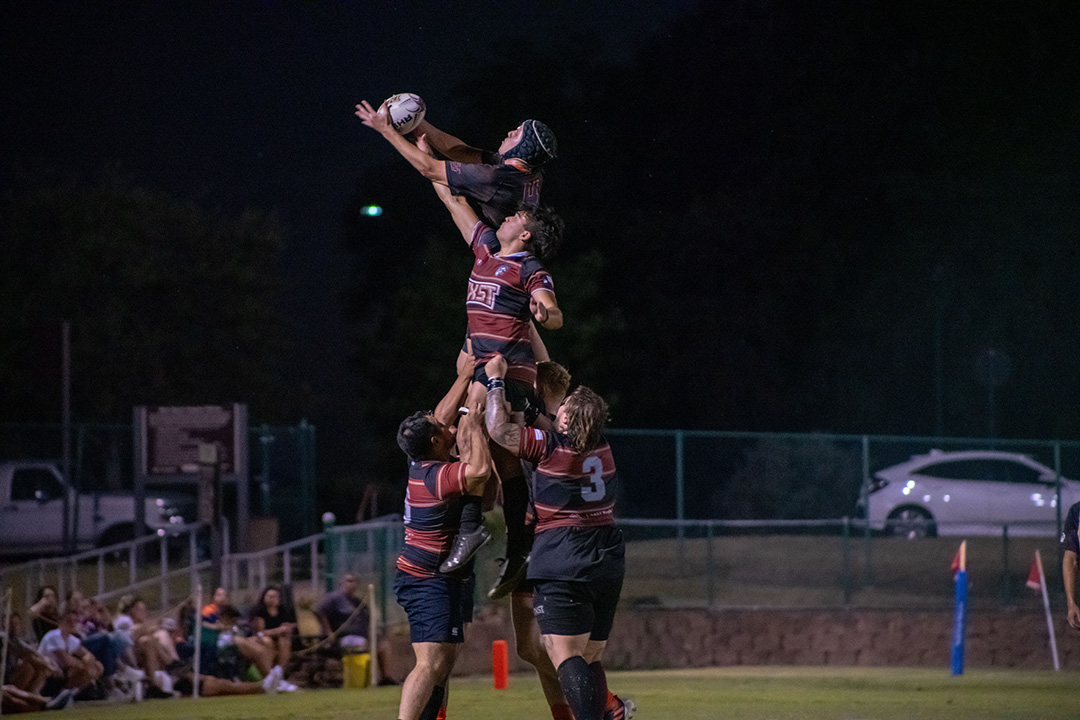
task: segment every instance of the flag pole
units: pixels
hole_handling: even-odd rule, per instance
[[[5,673],[7,665],[7,659],[9,652],[14,652],[9,648],[13,643],[18,641],[18,638],[13,638],[9,631],[11,630],[10,620],[12,613],[12,588],[8,587],[4,592],[4,597],[2,607],[2,614],[3,646],[0,652],[0,686],[3,686],[6,681]],[[3,716],[3,711],[2,704],[0,704],[0,716]]]
[[[370,656],[370,686],[375,688],[378,684],[380,675],[380,670],[378,664],[378,631],[380,620],[377,616],[377,608],[375,603],[376,597],[374,584],[369,584],[367,590],[367,596],[366,601],[368,605],[369,613],[368,644]]]
[[[196,585],[195,608],[195,619],[193,631],[193,636],[195,649],[193,659],[193,670],[194,678],[192,694],[193,700],[198,700],[199,696],[199,680],[201,671],[202,613],[202,585],[200,580]]]
[[[964,655],[965,627],[967,598],[966,551],[966,540],[961,543],[958,555],[958,569],[955,576],[955,607],[951,670],[953,675],[963,675],[964,663]]]
[[[1035,551],[1035,558],[1038,569],[1040,586],[1042,595],[1044,609],[1048,630],[1053,663],[1054,670],[1059,671],[1060,667],[1054,627],[1049,602],[1045,576],[1041,559],[1041,554],[1037,548]]]

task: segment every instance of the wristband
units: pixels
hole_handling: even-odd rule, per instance
[[[503,378],[493,377],[495,378],[488,378],[487,385],[487,391],[489,392],[501,389],[505,389],[505,384]]]

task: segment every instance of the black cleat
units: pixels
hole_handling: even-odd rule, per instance
[[[490,532],[482,525],[476,530],[467,534],[459,533],[456,537],[449,556],[442,563],[439,568],[441,573],[452,573],[463,568],[472,560],[475,555],[491,538]]]
[[[499,577],[495,585],[489,591],[487,596],[491,599],[499,599],[511,593],[526,577],[530,555],[515,554],[504,560]]]

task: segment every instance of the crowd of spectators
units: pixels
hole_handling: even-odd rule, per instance
[[[35,603],[27,610],[28,620],[15,611],[0,636],[5,665],[2,701],[3,714],[63,708],[77,701],[141,702],[146,699],[192,695],[197,690],[203,696],[294,692],[299,688],[285,677],[294,652],[318,649],[328,653],[366,651],[369,613],[359,598],[355,576],[346,574],[339,591],[327,593],[313,610],[321,631],[320,637],[301,638],[290,587],[273,585],[263,589],[254,603],[243,612],[231,603],[225,588],[217,588],[209,604],[197,610],[192,599],[159,617],[152,617],[143,599],[134,594],[121,597],[113,610],[73,589],[62,602],[53,586],[40,587]],[[196,626],[200,645],[196,649]]]

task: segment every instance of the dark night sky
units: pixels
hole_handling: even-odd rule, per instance
[[[1075,125],[1043,143],[1029,139],[1047,129],[1024,126],[1028,119],[1061,115],[1022,107],[962,61],[979,53],[944,13],[926,22],[903,3],[864,3],[859,7],[897,20],[882,38],[852,38],[812,17],[821,39],[798,46],[812,58],[759,58],[735,36],[701,30],[685,45],[668,28],[687,18],[695,3],[319,2],[214,3],[0,2],[0,170],[23,166],[89,174],[111,166],[178,197],[233,213],[252,205],[277,212],[289,235],[279,266],[290,288],[280,309],[294,327],[297,353],[289,358],[288,379],[324,398],[346,398],[352,393],[341,304],[350,265],[342,239],[342,213],[360,175],[394,159],[384,142],[352,116],[353,104],[408,90],[425,96],[432,121],[457,116],[471,99],[453,95],[467,69],[483,63],[492,42],[522,38],[555,48],[570,30],[596,38],[601,58],[628,63],[642,47],[663,47],[683,64],[670,68],[653,62],[654,75],[631,87],[619,112],[632,116],[645,107],[677,115],[686,108],[663,106],[667,85],[700,90],[688,107],[715,109],[713,117],[688,117],[682,134],[655,135],[642,119],[640,157],[626,197],[640,204],[678,198],[674,158],[683,161],[694,178],[716,179],[716,189],[692,188],[751,219],[745,205],[760,202],[759,226],[826,224],[804,208],[775,216],[790,190],[768,186],[770,175],[756,169],[792,156],[829,161],[830,148],[875,135],[873,151],[893,148],[892,165],[875,165],[876,157],[850,159],[830,171],[866,173],[866,194],[852,197],[852,213],[875,219],[882,237],[910,241],[911,253],[870,240],[836,242],[814,257],[812,233],[770,250],[766,267],[753,227],[725,225],[725,218],[708,217],[708,231],[738,238],[740,249],[680,259],[692,263],[762,263],[762,276],[717,280],[719,286],[748,282],[746,308],[729,296],[717,321],[787,338],[789,351],[811,341],[821,347],[813,371],[843,378],[872,364],[881,374],[859,384],[820,382],[810,390],[835,400],[851,424],[824,430],[932,432],[925,402],[918,422],[894,421],[873,428],[867,407],[904,407],[905,378],[919,377],[919,394],[927,390],[930,368],[905,350],[926,327],[926,317],[851,316],[828,302],[877,307],[921,302],[939,236],[920,236],[937,223],[960,227],[948,252],[956,294],[977,309],[953,322],[981,329],[958,363],[967,375],[978,344],[1013,343],[1008,350],[1025,352],[1048,341],[1056,366],[1015,358],[1014,373],[1046,399],[1061,396],[1044,368],[1061,368],[1077,332],[1070,327],[1063,345],[1052,320],[1076,314],[1057,306],[1035,336],[1011,326],[998,333],[979,314],[1010,288],[981,287],[977,276],[987,257],[1028,250],[996,239],[1005,221],[1030,223],[1040,233],[1075,233],[1076,145]],[[996,175],[971,183],[984,204],[998,192],[1030,212],[984,219],[957,199],[967,192],[966,169],[993,155],[1016,153],[1017,175],[1000,175],[1008,160],[985,164]],[[844,268],[803,316],[755,329],[753,322],[781,308],[818,268]],[[360,419],[345,402],[316,404],[312,419],[320,428],[320,451],[345,443]],[[1035,40],[1029,66],[1031,94],[1039,102],[1076,94],[1077,84],[1048,87],[1037,71],[1065,48]],[[819,430],[806,416],[743,410],[724,429]],[[1073,283],[1067,254],[1031,259],[1016,285]],[[765,0],[711,15],[728,33],[743,20],[771,26],[775,9]],[[889,98],[893,105],[853,107],[849,118],[827,104],[847,82],[854,97]],[[642,271],[638,287],[657,290],[656,302],[699,303],[702,289],[669,291]],[[761,405],[729,378],[713,404]],[[777,374],[777,385],[795,383],[785,358],[764,357],[752,368]],[[883,283],[862,276],[866,267],[896,251],[896,272]],[[545,115],[519,96],[511,116]],[[996,2],[986,15],[1016,13],[1022,3]],[[746,166],[763,186],[740,196]],[[693,213],[670,230],[680,237],[696,229]],[[851,123],[822,130],[815,112]],[[851,334],[868,341],[830,353],[830,342],[850,342]],[[1059,422],[1038,426],[1035,435],[1064,434]],[[725,419],[696,413],[700,425],[724,427]],[[865,323],[866,334],[835,332],[846,323]],[[1017,416],[1004,432],[1023,433],[1027,417]],[[850,77],[821,79],[825,67],[851,73]],[[911,163],[896,159],[897,147],[913,148]],[[812,178],[815,168],[792,167],[794,177]],[[778,303],[752,291],[775,286]],[[934,200],[933,207],[909,207],[913,197]],[[477,144],[496,144],[497,136],[465,138]],[[1059,149],[1049,162],[1034,156],[1050,147]],[[583,166],[560,158],[560,173]],[[1076,383],[1071,381],[1063,397],[1076,399]],[[895,85],[892,97],[878,91],[882,83]],[[1026,80],[1009,77],[1009,88],[1024,87]],[[789,119],[754,114],[791,111]],[[708,395],[710,388],[695,384],[692,395]],[[950,78],[957,57],[965,74]],[[753,127],[765,124],[768,134],[756,138]],[[985,145],[965,147],[968,135]],[[730,344],[709,351],[736,353]],[[1052,217],[1069,206],[1067,220]],[[942,56],[921,47],[949,49]]]
[[[489,42],[522,35],[541,42],[569,29],[601,36],[602,56],[618,60],[692,3],[673,2],[655,6],[587,3],[561,5],[497,2],[228,2],[139,3],[121,2],[29,2],[0,3],[0,107],[0,168],[24,167],[90,175],[109,167],[131,174],[137,181],[210,208],[236,213],[249,205],[277,212],[289,235],[279,266],[290,289],[281,308],[294,328],[297,353],[289,357],[288,377],[323,398],[340,397],[349,387],[340,293],[345,292],[347,257],[340,239],[342,206],[369,157],[387,160],[384,144],[351,113],[361,98],[376,102],[394,92],[415,91],[426,97],[436,122],[440,107],[469,101],[449,94],[463,64],[481,62]],[[313,412],[324,450],[347,437],[357,420],[346,406],[318,402]],[[502,136],[469,140],[497,143]]]

